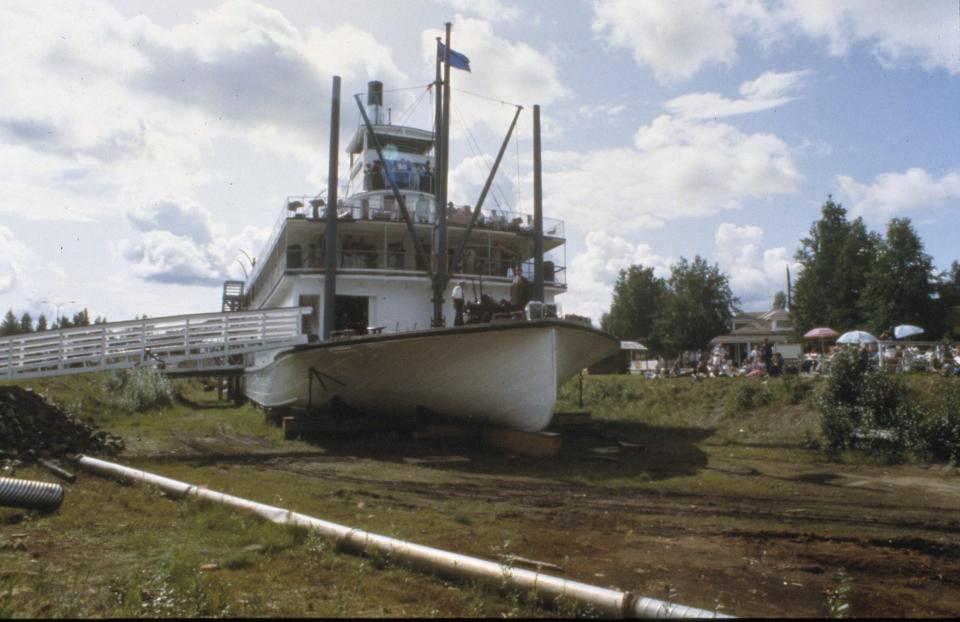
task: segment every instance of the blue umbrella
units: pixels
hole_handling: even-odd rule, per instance
[[[858,330],[856,331],[850,331],[843,334],[837,339],[837,343],[850,344],[872,343],[877,341],[876,337],[867,332]]]
[[[923,328],[913,325],[899,325],[894,328],[894,338],[900,339],[911,336],[924,333],[925,332]]]

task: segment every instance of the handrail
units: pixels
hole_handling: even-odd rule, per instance
[[[340,221],[348,217],[358,221],[400,221],[398,209],[389,209],[379,205],[369,205],[365,208],[362,203],[363,199],[378,198],[380,194],[360,194],[339,202],[338,209]],[[488,208],[484,207],[475,226],[480,228],[516,232],[532,231],[532,215],[505,209]],[[287,203],[278,220],[278,225],[285,220],[313,220],[309,204],[310,196],[288,196]],[[466,229],[472,208],[467,205],[453,206],[452,214],[448,206],[448,226]],[[547,237],[563,238],[565,228],[563,219],[544,218],[544,230]],[[428,213],[417,213],[415,207],[411,211],[411,215],[415,216],[416,224],[436,224],[436,211],[432,194],[423,194],[430,199],[430,207]],[[272,247],[273,238],[266,247]],[[318,219],[322,222],[326,218],[322,216]],[[407,192],[416,194],[416,190]],[[411,201],[411,205],[415,206],[415,202]]]
[[[179,315],[109,323],[10,336],[0,339],[0,378],[24,378],[39,375],[53,375],[133,367],[154,360],[178,364],[301,344],[308,339],[301,332],[301,316],[313,312],[310,306],[259,310]]]

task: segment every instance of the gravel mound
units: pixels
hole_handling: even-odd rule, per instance
[[[40,458],[58,458],[70,453],[84,453],[114,455],[123,450],[124,444],[122,439],[81,421],[73,414],[54,404],[50,403],[29,389],[15,386],[0,386],[0,462],[4,459],[31,462]]]

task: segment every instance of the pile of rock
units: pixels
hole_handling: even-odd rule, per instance
[[[39,459],[56,458],[73,453],[85,453],[115,455],[124,449],[123,439],[97,429],[81,421],[73,414],[49,402],[29,389],[15,386],[0,386],[0,462],[31,462]]]

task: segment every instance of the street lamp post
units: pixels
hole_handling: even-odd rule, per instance
[[[56,324],[56,328],[60,328],[60,308],[65,305],[75,303],[75,300],[70,300],[58,302],[48,300],[44,300],[40,302],[42,303],[49,304],[55,306],[56,312],[55,310],[56,315],[54,320]]]

